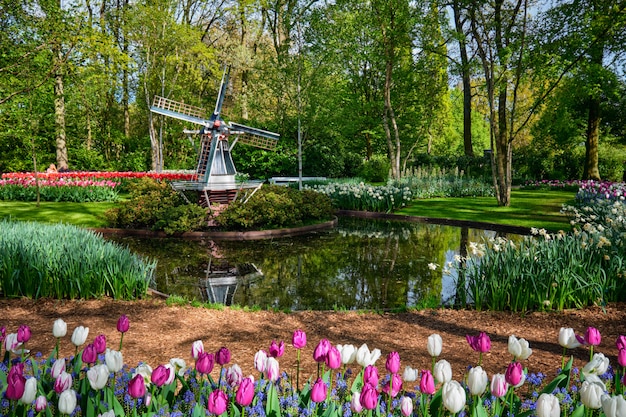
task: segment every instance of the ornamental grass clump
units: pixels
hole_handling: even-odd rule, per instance
[[[34,298],[49,297],[59,299],[96,298],[106,296],[118,299],[136,299],[145,296],[148,288],[153,280],[156,263],[139,257],[128,249],[107,241],[93,232],[70,225],[58,224],[44,224],[32,222],[17,222],[2,220],[0,225],[0,289],[4,297],[27,297]]]
[[[612,368],[610,360],[616,349],[608,348],[607,355],[591,350],[601,337],[598,329],[588,327],[584,336],[577,336],[572,328],[561,328],[558,341],[564,348],[562,366],[551,379],[546,375],[552,371],[530,373],[524,363],[533,353],[527,340],[509,335],[507,349],[512,359],[506,363],[489,364],[496,372],[490,377],[479,363],[490,359],[481,355],[492,350],[489,334],[466,335],[468,356],[473,351],[481,353],[477,365],[469,364],[463,376],[456,381],[449,361],[440,359],[429,369],[418,372],[406,364],[403,372],[399,352],[391,351],[384,356],[380,349],[370,350],[366,343],[361,346],[335,344],[323,338],[315,346],[307,344],[306,334],[301,328],[294,332],[291,346],[275,341],[248,360],[249,375],[236,363],[230,363],[233,356],[226,346],[207,350],[202,340],[195,340],[187,354],[160,364],[142,362],[133,367],[123,361],[123,335],[133,329],[128,317],[122,315],[117,324],[118,336],[90,335],[89,327],[77,326],[71,335],[72,355],[61,355],[58,341],[68,336],[67,325],[60,317],[53,324],[52,333],[57,342],[49,356],[31,355],[28,349],[32,335],[29,327],[23,324],[12,334],[0,328],[0,352],[5,354],[0,366],[0,415],[10,417],[31,415],[120,417],[124,416],[203,417],[210,416],[233,417],[404,417],[455,416],[498,417],[502,416],[539,417],[577,416],[622,417],[626,411],[624,396],[624,368],[626,364],[626,337],[622,335],[616,340],[617,364]],[[580,370],[573,366],[574,356],[567,357],[568,349],[583,349],[590,344],[590,360]],[[448,348],[445,341],[437,334],[429,336],[428,348],[434,359]],[[300,359],[317,362],[317,370],[300,385]],[[298,361],[290,370],[282,357],[287,349],[296,349]],[[579,341],[575,346],[561,338],[564,333],[573,334]],[[417,369],[430,367],[425,364],[414,364]]]

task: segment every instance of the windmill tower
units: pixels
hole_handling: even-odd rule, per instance
[[[150,108],[151,112],[185,121],[201,126],[200,130],[184,131],[188,133],[200,134],[200,144],[196,169],[195,180],[175,182],[171,186],[180,191],[197,191],[199,195],[199,202],[203,205],[209,205],[213,203],[228,203],[234,199],[239,189],[260,187],[260,182],[249,181],[243,184],[237,184],[235,178],[237,172],[231,154],[232,149],[237,143],[241,143],[268,150],[274,150],[280,136],[275,133],[231,122],[225,122],[220,115],[228,82],[228,70],[225,69],[222,79],[214,111],[209,118],[206,118],[204,109],[158,96],[154,97],[153,104]]]

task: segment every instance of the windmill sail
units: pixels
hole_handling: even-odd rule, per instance
[[[260,129],[239,124],[231,122],[230,124],[231,128],[230,135],[239,135],[238,142],[268,150],[274,150],[280,137],[278,134]],[[232,148],[236,142],[232,144],[231,148]]]
[[[155,96],[150,110],[155,113],[185,121],[201,125],[206,125],[205,113],[204,109],[158,96]]]

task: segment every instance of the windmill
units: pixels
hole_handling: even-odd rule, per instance
[[[175,182],[171,184],[177,191],[197,191],[199,195],[199,202],[203,205],[209,205],[214,202],[221,203],[228,203],[236,197],[238,188],[259,188],[262,183],[249,181],[243,184],[237,184],[235,178],[237,172],[231,154],[232,149],[237,143],[241,143],[268,150],[274,150],[278,140],[279,134],[232,122],[225,122],[220,115],[228,82],[229,70],[225,69],[222,78],[215,108],[210,117],[206,118],[204,109],[158,96],[154,97],[153,104],[150,108],[151,112],[202,126],[197,130],[185,130],[185,133],[200,134],[200,145],[198,153],[198,159],[195,176],[195,180]]]

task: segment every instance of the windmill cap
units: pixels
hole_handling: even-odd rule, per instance
[[[220,120],[215,120],[213,124],[213,126],[217,128],[218,126],[219,128],[221,124]]]

